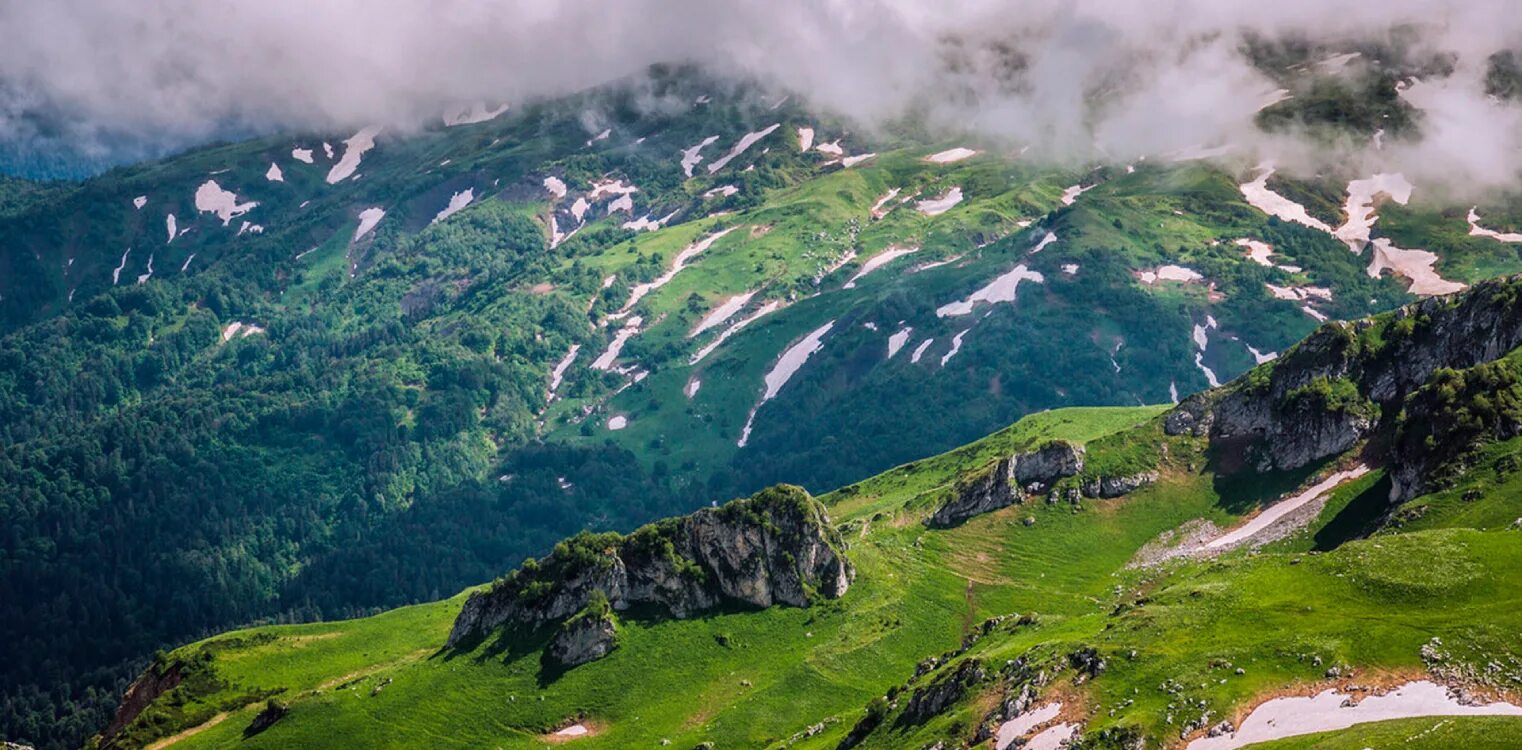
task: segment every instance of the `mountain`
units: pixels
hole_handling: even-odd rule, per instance
[[[1519,212],[1505,196],[1475,207],[1394,175],[1333,168],[1298,176],[1221,148],[1162,155],[1128,164],[1067,166],[911,121],[872,132],[761,88],[673,66],[570,97],[514,105],[470,102],[418,131],[370,127],[214,144],[73,183],[0,182],[0,579],[1,737],[70,748],[101,729],[150,654],[240,625],[356,617],[442,597],[493,577],[582,530],[614,533],[783,482],[821,495],[1052,409],[1166,403],[1251,370],[1331,319],[1353,319],[1518,271]],[[1311,127],[1335,139],[1405,113],[1392,144],[1423,127],[1399,89],[1424,69],[1386,71],[1340,89],[1291,72],[1322,50],[1267,50],[1263,60],[1295,92],[1262,111],[1264,129]],[[1092,477],[1102,495],[1153,469],[1140,460],[1132,473]]]
[[[1276,360],[1175,406],[1046,411],[955,451],[908,464],[820,497],[786,486],[621,536],[583,533],[494,583],[449,599],[352,621],[238,630],[163,654],[137,684],[161,692],[143,708],[132,702],[103,746],[134,748],[176,734],[176,747],[480,746],[529,747],[561,742],[590,747],[1001,747],[1023,737],[1035,748],[1071,735],[1087,747],[1360,747],[1396,737],[1411,747],[1513,747],[1522,737],[1522,641],[1509,623],[1522,599],[1522,492],[1522,282],[1520,275],[1353,323],[1328,322]],[[589,640],[602,645],[565,664],[559,655]],[[255,733],[249,725],[273,710],[280,717]],[[1368,721],[1338,735],[1300,737]]]

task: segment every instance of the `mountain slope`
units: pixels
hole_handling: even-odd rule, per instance
[[[1497,747],[1522,739],[1522,643],[1509,623],[1522,597],[1514,478],[1522,409],[1496,381],[1517,377],[1521,277],[1352,324],[1330,323],[1276,361],[1172,409],[1049,411],[953,453],[910,464],[823,497],[857,575],[845,594],[800,608],[745,609],[700,616],[616,604],[620,645],[606,656],[562,672],[542,666],[541,650],[552,629],[503,630],[497,639],[445,646],[463,597],[351,622],[239,631],[175,651],[158,668],[195,664],[212,679],[145,713],[134,741],[201,726],[176,747],[252,744],[323,746],[339,736],[402,746],[421,742],[525,746],[561,739],[590,747],[713,742],[715,747],[972,747],[995,741],[1000,729],[1015,737],[1074,731],[1088,747],[1239,747],[1257,737],[1270,698],[1334,690],[1393,707],[1378,718],[1493,713],[1410,730],[1417,748],[1483,732]],[[1403,454],[1416,423],[1465,427],[1415,473]],[[1338,740],[1296,739],[1273,747],[1329,746],[1401,734],[1415,722],[1360,726]],[[1424,678],[1464,691],[1461,701],[1437,696],[1404,709],[1394,688],[1418,695]],[[270,696],[288,710],[276,723],[245,740],[242,733]],[[937,510],[973,500],[986,507],[951,524],[930,523]],[[1488,388],[1456,387],[1484,372]],[[385,653],[355,653],[368,638]]]
[[[1228,161],[1170,160],[1092,168],[1038,163],[1008,148],[910,128],[874,135],[760,92],[683,69],[659,69],[646,79],[407,132],[302,134],[215,145],[70,185],[5,187],[0,222],[0,516],[7,522],[0,565],[0,659],[10,665],[0,701],[0,734],[57,748],[98,728],[147,653],[241,623],[344,617],[441,597],[486,578],[582,529],[620,530],[785,480],[821,493],[967,441],[1046,408],[1161,403],[1241,373],[1310,332],[1321,317],[1353,318],[1413,299],[1413,283],[1467,283],[1519,268],[1507,206],[1480,206],[1475,224],[1501,236],[1472,236],[1466,210],[1425,195],[1365,195],[1375,228],[1354,241],[1258,210],[1278,210],[1254,184],[1290,197],[1329,229],[1351,225],[1369,176],[1331,173],[1303,179]],[[1368,238],[1433,249],[1433,260],[1370,249]]]

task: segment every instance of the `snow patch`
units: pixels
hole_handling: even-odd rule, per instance
[[[705,147],[714,143],[720,138],[717,134],[706,138],[696,145],[682,151],[681,165],[686,177],[692,177],[694,168],[703,158],[700,153]]]
[[[609,419],[607,423],[607,428],[611,431],[618,431],[624,429],[628,424],[628,420],[626,416],[622,415],[616,415]]]
[[[960,350],[963,338],[970,329],[965,329],[954,335],[951,347],[948,352],[944,355],[940,361],[940,366],[944,367]]]
[[[717,172],[757,142],[773,132],[780,127],[780,123],[776,123],[760,131],[748,133],[737,142],[728,154],[709,164],[707,168],[710,174]]]
[[[916,209],[927,216],[935,216],[943,214],[963,201],[964,196],[961,187],[954,187],[937,198],[921,200],[916,203]]]
[[[1062,703],[1048,703],[1028,710],[1001,724],[995,736],[995,750],[1006,750],[1018,739],[1028,734],[1034,729],[1056,718],[1062,709]]]
[[[888,348],[887,359],[892,359],[907,343],[913,331],[913,327],[904,327],[890,336],[888,340]]]
[[[696,365],[708,356],[732,336],[736,334],[757,320],[783,307],[782,301],[774,300],[767,303],[750,315],[732,324],[727,328],[713,341],[698,350],[689,360],[689,365]]]
[[[1411,250],[1398,248],[1387,238],[1380,238],[1373,241],[1373,253],[1367,272],[1371,278],[1377,278],[1383,270],[1387,269],[1410,280],[1409,292],[1421,296],[1443,295],[1460,291],[1466,288],[1464,284],[1443,279],[1436,273],[1434,266],[1439,257],[1435,253],[1423,250]]]
[[[936,153],[926,157],[926,161],[938,164],[948,164],[957,162],[971,157],[979,153],[975,150],[963,147],[958,147]]]
[[[874,158],[877,154],[874,152],[857,155],[841,158],[841,163],[844,168],[849,168],[870,159]]]
[[[1446,687],[1424,680],[1407,683],[1383,695],[1374,695],[1359,699],[1331,688],[1314,696],[1275,698],[1260,705],[1252,711],[1235,732],[1215,737],[1203,737],[1189,743],[1186,750],[1233,750],[1252,744],[1283,738],[1343,729],[1362,723],[1409,718],[1451,716],[1522,716],[1522,707],[1504,702],[1474,704],[1462,702]]]
[[[1267,181],[1276,172],[1274,167],[1270,162],[1259,165],[1259,175],[1252,181],[1238,186],[1248,204],[1267,214],[1285,221],[1293,222],[1329,233],[1336,233],[1331,226],[1311,216],[1303,206],[1288,199],[1267,188]]]
[[[866,261],[856,273],[844,284],[844,288],[850,289],[855,287],[856,281],[896,259],[920,251],[919,247],[906,247],[891,246]]]
[[[1165,281],[1184,283],[1195,283],[1203,280],[1203,275],[1196,271],[1186,267],[1169,264],[1150,270],[1143,270],[1136,273],[1137,278],[1143,283],[1150,286]]]
[[[901,188],[892,188],[875,202],[869,211],[873,219],[882,219],[891,209],[891,207],[884,209],[884,206],[901,192]]]
[[[260,204],[255,201],[239,204],[235,193],[222,189],[215,180],[209,180],[197,189],[194,199],[196,209],[200,212],[210,212],[215,214],[222,220],[223,226],[227,226],[231,219],[246,213]]]
[[[785,350],[773,367],[763,378],[765,388],[761,399],[751,411],[737,444],[738,447],[745,447],[751,432],[754,419],[761,406],[766,402],[774,398],[808,360],[811,356],[822,348],[823,337],[833,328],[835,321],[831,320],[808,334],[804,338]]]
[[[563,199],[567,194],[567,186],[560,178],[553,176],[546,176],[542,183],[545,189],[556,199]]]
[[[716,327],[722,324],[745,307],[758,291],[753,290],[741,294],[732,296],[717,306],[700,320],[687,337],[693,338],[712,328]]]
[[[120,275],[124,269],[132,248],[129,247],[122,256],[118,266],[113,271],[113,286],[118,284]]]
[[[604,371],[613,371],[613,366],[626,342],[639,332],[642,319],[639,315],[628,318],[625,324],[615,335],[606,350],[595,359],[590,366],[594,369]]]
[[[924,341],[911,353],[911,363],[918,363],[927,349],[931,346],[935,339],[931,338]]]
[[[331,168],[326,178],[326,183],[335,184],[352,176],[360,165],[363,155],[374,147],[374,140],[381,130],[380,126],[369,126],[359,131],[354,135],[344,141],[346,148],[341,160]],[[328,150],[330,159],[332,156],[331,147],[325,143],[324,147]]]
[[[166,226],[168,237],[166,244],[171,242],[178,236],[177,229],[177,221],[175,215],[171,213],[166,215]]]
[[[1031,281],[1037,283],[1044,283],[1044,278],[1041,273],[1029,270],[1025,264],[1019,264],[1008,272],[996,278],[986,286],[974,292],[964,300],[943,305],[936,310],[937,318],[970,314],[978,302],[998,303],[1015,301],[1017,288],[1021,281]]]
[[[290,155],[296,160],[308,164],[314,164],[313,149],[293,148]]]
[[[359,214],[359,224],[353,236],[352,241],[357,241],[372,231],[376,226],[385,216],[385,211],[379,207],[372,207],[362,210]]]
[[[815,136],[815,130],[811,127],[798,127],[797,132],[799,140],[799,152],[806,152],[812,148]]]
[[[580,344],[572,344],[566,353],[557,363],[552,370],[549,386],[549,392],[551,399],[563,381],[564,375],[576,358],[580,350]]]
[[[147,195],[142,196],[138,196],[133,199],[133,204],[136,209],[140,210],[147,204]]]
[[[1072,185],[1065,189],[1061,197],[1061,201],[1064,206],[1070,206],[1074,204],[1079,196],[1091,189],[1093,186],[1086,187],[1079,185]]]
[[[1522,243],[1522,233],[1503,233],[1484,228],[1479,225],[1480,218],[1477,212],[1477,207],[1472,207],[1467,214],[1467,220],[1470,227],[1469,235],[1474,236],[1485,237],[1508,243]]]
[[[1379,173],[1369,178],[1351,181],[1347,188],[1348,195],[1344,207],[1347,219],[1343,225],[1335,230],[1334,235],[1347,244],[1354,253],[1361,253],[1363,248],[1370,240],[1370,234],[1377,217],[1373,204],[1378,195],[1387,195],[1399,205],[1407,205],[1413,189],[1411,184],[1400,174]]]
[[[431,220],[430,224],[434,224],[444,220],[467,207],[474,200],[473,188],[468,188],[453,194],[447,206],[443,209]]]
[[[738,193],[740,189],[733,185],[723,185],[706,191],[702,196],[706,199],[711,199],[715,197],[728,197]]]
[[[276,182],[284,182],[283,173],[277,163],[272,162],[265,175],[267,181]]]
[[[685,268],[688,261],[707,250],[715,242],[735,229],[737,227],[731,227],[707,236],[689,245],[678,253],[671,268],[654,280],[637,285],[631,290],[630,298],[617,313],[610,315],[610,319],[617,319],[626,315],[644,296],[668,283],[681,271]]]
[[[1043,237],[1032,249],[1029,253],[1033,254],[1038,253],[1048,246],[1058,241],[1058,237],[1054,233],[1049,231]]]

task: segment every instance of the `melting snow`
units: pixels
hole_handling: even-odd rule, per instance
[[[765,390],[759,402],[753,407],[737,443],[738,447],[744,447],[748,441],[755,416],[761,406],[766,402],[773,399],[814,353],[822,349],[822,339],[832,328],[836,321],[832,320],[816,329],[784,351],[772,369],[764,377]]]
[[[1080,268],[1078,264],[1063,264],[1061,267],[1061,271],[1066,275],[1075,275]]]
[[[265,175],[266,179],[273,182],[284,182],[283,173],[278,164],[272,162]]]
[[[1148,285],[1154,285],[1159,282],[1166,281],[1185,283],[1199,282],[1204,278],[1200,273],[1189,268],[1176,265],[1165,265],[1153,270],[1143,270],[1136,274],[1141,282]]]
[[[1171,402],[1175,404],[1179,403],[1179,394],[1177,388],[1176,382],[1170,382],[1169,393]]]
[[[692,379],[685,385],[683,390],[684,394],[689,400],[692,399],[701,388],[701,380],[696,379]]]
[[[623,211],[632,215],[633,207],[632,195],[624,194],[615,199],[608,204],[607,211],[609,215],[619,211]]]
[[[334,184],[350,177],[360,165],[363,155],[374,147],[374,140],[381,130],[380,126],[370,126],[359,131],[344,142],[346,147],[343,156],[338,163],[331,168],[326,178],[327,183]],[[328,151],[331,159],[331,147],[325,142],[324,146]]]
[[[180,269],[181,274],[186,271],[194,258],[196,254],[192,252],[183,263]]]
[[[1064,190],[1061,200],[1064,206],[1070,206],[1074,204],[1079,196],[1093,187],[1094,186],[1085,187],[1078,185],[1072,185]]]
[[[608,139],[611,134],[611,128],[604,130],[597,134],[587,141],[585,145],[589,147],[594,143]]]
[[[606,350],[592,362],[591,368],[603,371],[610,371],[614,369],[613,365],[627,341],[639,332],[639,327],[642,322],[641,316],[633,316],[628,319],[623,327],[615,335]]]
[[[926,157],[927,161],[939,164],[947,164],[957,162],[971,157],[979,153],[975,150],[962,147],[958,147],[936,153]]]
[[[147,202],[147,198],[144,194],[144,196],[138,196],[133,199],[133,204],[135,208],[139,210],[145,206]]]
[[[495,108],[489,108],[484,101],[477,101],[472,103],[459,106],[445,112],[442,119],[445,126],[450,127],[486,122],[496,118],[508,110],[508,104],[503,104]]]
[[[314,164],[313,150],[309,149],[293,148],[291,152],[292,158],[307,164]]]
[[[467,207],[474,199],[473,188],[466,188],[468,189],[454,193],[446,207],[439,212],[432,220],[430,224],[437,223],[444,220]]]
[[[177,223],[175,215],[171,213],[166,215],[166,226],[168,237],[166,244],[173,241],[178,236],[177,229]]]
[[[130,246],[124,253],[117,267],[113,271],[113,285],[118,284],[120,275],[124,269],[131,250]]]
[[[616,195],[623,196],[638,192],[638,188],[632,185],[626,184],[619,180],[601,180],[592,184],[592,190],[585,198],[594,204],[605,197]]]
[[[696,365],[704,359],[725,342],[729,338],[736,334],[755,321],[781,308],[783,302],[774,300],[767,303],[750,315],[732,324],[727,328],[714,340],[697,351],[689,360],[689,364]]]
[[[265,329],[255,324],[236,321],[227,325],[223,330],[221,335],[224,342],[228,341],[235,337],[246,337],[251,335],[265,333]]]
[[[213,212],[222,220],[224,226],[228,225],[232,218],[246,213],[259,205],[256,201],[239,204],[236,196],[233,192],[222,189],[215,180],[209,180],[197,189],[194,200],[196,209],[201,212]]]
[[[1024,736],[1037,727],[1057,717],[1062,707],[1062,703],[1050,703],[1029,710],[1001,724],[996,734],[995,745],[996,750],[1005,750],[1011,746],[1016,739]]]
[[[812,148],[815,136],[815,130],[811,127],[798,127],[797,132],[799,140],[799,148],[800,152],[806,152]]]
[[[1384,695],[1370,696],[1356,701],[1350,696],[1331,688],[1311,697],[1289,697],[1272,699],[1256,707],[1236,732],[1216,737],[1199,738],[1189,743],[1186,750],[1233,750],[1252,744],[1282,738],[1347,728],[1360,723],[1419,717],[1496,715],[1522,716],[1522,707],[1503,702],[1476,704],[1461,703],[1443,686],[1425,680],[1407,683]]]
[[[564,198],[567,193],[567,186],[560,178],[553,176],[546,176],[543,181],[543,186],[554,198],[559,199]]]
[[[1231,548],[1251,539],[1297,509],[1317,500],[1347,481],[1361,477],[1370,470],[1365,466],[1360,465],[1351,469],[1334,473],[1322,481],[1292,497],[1280,501],[1266,509],[1247,523],[1206,543],[1203,549],[1216,550]]]
[[[892,359],[907,343],[913,331],[913,327],[904,327],[889,337],[888,342],[888,351],[887,358]]]
[[[739,188],[733,185],[723,185],[706,191],[702,196],[706,199],[710,199],[718,196],[729,197],[739,192]]]
[[[911,363],[918,363],[927,349],[930,347],[934,340],[933,338],[924,341],[911,353]]]
[[[364,210],[359,213],[359,224],[354,234],[352,241],[357,241],[372,231],[376,226],[385,216],[385,211],[379,207],[372,207]]]
[[[1250,205],[1270,215],[1329,233],[1336,232],[1331,226],[1311,216],[1303,206],[1288,199],[1267,188],[1267,180],[1276,172],[1271,163],[1265,163],[1259,166],[1259,173],[1256,179],[1248,183],[1243,183],[1239,187],[1244,197]]]
[[[150,257],[148,260],[145,273],[138,276],[136,282],[139,286],[143,284],[153,276],[153,264],[154,254],[150,252]]]
[[[681,271],[685,268],[688,261],[707,250],[715,242],[736,228],[731,227],[707,236],[688,246],[678,253],[671,268],[656,279],[636,286],[631,291],[630,298],[621,309],[609,318],[616,319],[627,314],[644,296],[668,283]]]
[[[844,284],[844,288],[854,288],[856,281],[896,259],[919,251],[920,247],[903,247],[891,246],[878,254],[867,260],[853,276]]]
[[[1054,233],[1049,231],[1044,236],[1038,244],[1034,246],[1030,252],[1032,254],[1038,253],[1046,247],[1058,241],[1057,237]]]
[[[623,415],[616,415],[609,419],[607,423],[607,428],[611,431],[616,431],[624,429],[628,423],[628,419]]]
[[[940,366],[944,367],[952,357],[956,355],[960,350],[963,338],[970,329],[965,329],[954,335],[951,347],[948,352],[944,355],[940,361]]]
[[[1252,356],[1257,364],[1263,364],[1277,359],[1278,355],[1276,352],[1272,352],[1264,353],[1250,345],[1244,344]]]
[[[917,210],[928,216],[936,216],[944,213],[963,201],[963,192],[961,187],[954,187],[939,197],[932,199],[921,200],[916,203]]]
[[[757,292],[754,290],[730,297],[723,302],[703,317],[688,335],[688,338],[693,338],[710,329],[722,324],[745,307]]]
[[[840,143],[839,138],[836,141],[828,143],[821,143],[816,146],[815,150],[838,157],[844,157],[844,150]]]
[[[563,381],[564,374],[574,361],[578,354],[580,349],[580,344],[572,344],[565,355],[559,360],[552,370],[549,386],[549,392],[552,396],[556,392]]]
[[[727,155],[709,164],[707,168],[710,174],[715,173],[744,152],[752,145],[773,132],[780,127],[780,123],[770,126],[760,131],[749,133],[741,138]]]
[[[1062,723],[1045,730],[1036,735],[1024,746],[1023,750],[1058,750],[1066,745],[1078,731],[1078,725]]]
[[[1395,247],[1388,238],[1380,238],[1373,241],[1372,259],[1367,272],[1370,277],[1377,278],[1382,270],[1389,269],[1410,280],[1409,291],[1413,294],[1424,296],[1449,294],[1466,289],[1464,284],[1443,279],[1437,274],[1433,267],[1439,257],[1433,253],[1422,250],[1409,250]]]
[[[1468,212],[1467,219],[1470,228],[1469,235],[1474,236],[1486,237],[1507,243],[1522,243],[1522,233],[1503,233],[1484,228],[1479,225],[1480,218],[1477,213],[1477,209],[1472,207]]]
[[[322,146],[326,156],[329,160],[333,159],[334,155],[334,150],[330,143],[324,142]]]
[[[841,163],[844,168],[849,168],[876,156],[875,152],[868,153],[841,158]]]
[[[1373,204],[1378,195],[1385,194],[1401,206],[1408,203],[1413,187],[1400,173],[1391,174],[1381,173],[1366,179],[1355,180],[1349,183],[1347,189],[1348,195],[1344,208],[1348,220],[1333,232],[1335,236],[1346,243],[1353,252],[1360,253],[1370,239],[1370,233],[1377,218]]]
[[[871,216],[875,219],[882,219],[891,209],[891,207],[886,210],[883,207],[900,193],[901,188],[893,188],[886,193],[876,201],[870,210]]]
[[[681,165],[683,169],[685,176],[692,177],[694,167],[702,160],[701,150],[720,139],[718,135],[714,135],[706,138],[698,144],[682,151]]]
[[[585,725],[578,723],[556,731],[552,736],[561,737],[580,737],[588,734],[590,731]],[[612,422],[610,420],[610,429],[619,429],[612,426]],[[613,419],[622,419],[620,416]]]
[[[1029,270],[1025,264],[1019,264],[1010,271],[996,278],[986,286],[976,291],[963,301],[945,304],[936,310],[937,317],[961,316],[971,313],[976,303],[981,302],[998,303],[1015,301],[1017,288],[1020,282],[1025,281],[1044,283],[1044,278],[1041,273]]]

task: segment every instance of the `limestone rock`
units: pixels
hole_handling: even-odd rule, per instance
[[[601,611],[588,611],[563,623],[558,629],[547,646],[546,655],[554,663],[564,668],[575,667],[604,657],[617,647],[617,631],[614,616],[606,607]]]
[[[1003,459],[982,470],[961,478],[952,489],[952,496],[928,520],[926,524],[934,528],[946,528],[956,526],[975,516],[1012,505],[1020,501],[1020,497],[1012,483],[1012,474],[1017,457]]]
[[[680,619],[726,604],[762,608],[780,604],[808,607],[811,592],[831,599],[845,594],[855,573],[844,553],[845,543],[831,524],[824,508],[801,488],[781,484],[743,500],[642,527],[628,536],[584,533],[559,544],[549,556],[530,563],[485,591],[472,593],[457,618],[446,645],[452,648],[466,639],[505,626],[533,629],[561,621],[581,611],[599,591],[616,611],[648,606]]]

